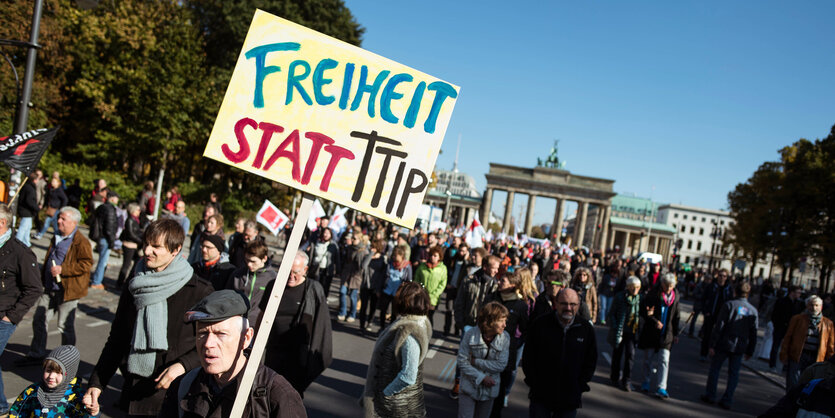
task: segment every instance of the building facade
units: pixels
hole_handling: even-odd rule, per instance
[[[695,268],[726,268],[730,270],[734,267],[738,270],[744,268],[745,275],[750,272],[750,266],[733,259],[734,252],[732,247],[725,244],[724,239],[734,221],[729,212],[681,205],[668,204],[658,207],[658,221],[675,229],[676,240],[680,245],[678,252],[680,262]],[[771,278],[770,254],[766,259],[756,264],[753,271],[754,277]]]

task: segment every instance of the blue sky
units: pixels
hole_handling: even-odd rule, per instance
[[[774,1],[701,2],[574,2],[552,1],[516,2],[346,1],[347,5],[365,30],[363,48],[462,87],[437,165],[447,170],[452,167],[459,133],[462,139],[459,169],[472,175],[483,192],[490,161],[530,167],[559,139],[560,156],[572,173],[615,179],[615,192],[632,193],[659,201],[726,210],[728,193],[737,183],[744,182],[763,161],[778,159],[777,150],[801,138],[814,139],[826,136],[835,120],[835,1],[778,2]],[[536,222],[548,220],[554,214],[537,206]]]

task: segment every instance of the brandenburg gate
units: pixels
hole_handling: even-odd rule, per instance
[[[578,205],[573,231],[572,244],[579,246],[586,245],[592,248],[604,248],[607,241],[612,198],[617,194],[613,191],[614,180],[577,175],[563,169],[556,158],[548,160],[544,165],[541,160],[538,167],[526,168],[490,162],[490,169],[486,175],[487,185],[483,198],[482,213],[489,217],[494,190],[506,190],[507,198],[502,225],[502,232],[509,232],[515,194],[529,195],[524,227],[525,234],[530,235],[532,226],[534,210],[537,196],[557,199],[551,235],[560,236],[563,226],[564,211],[568,201],[576,201]],[[590,212],[595,219],[593,226],[587,234],[588,219]],[[594,206],[593,210],[589,210],[590,206]]]

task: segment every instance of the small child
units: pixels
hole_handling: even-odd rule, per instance
[[[19,395],[10,409],[9,416],[13,418],[58,417],[65,417],[69,418],[80,417],[84,418],[97,415],[99,411],[87,410],[82,403],[84,391],[76,374],[78,370],[80,359],[80,353],[74,345],[63,345],[52,351],[45,359],[43,365],[43,381],[29,386]]]

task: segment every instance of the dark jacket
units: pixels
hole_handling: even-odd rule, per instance
[[[194,270],[194,273],[201,278],[210,282],[215,290],[221,290],[225,288],[230,278],[236,269],[235,266],[227,261],[225,255],[221,255],[221,258],[214,264],[210,266],[206,266],[204,261],[199,261],[191,265]]]
[[[228,246],[229,261],[238,268],[246,268],[245,245],[244,233],[235,232],[229,237]]]
[[[744,298],[737,298],[725,303],[720,310],[715,319],[715,323],[709,346],[716,351],[753,356],[757,340],[757,329],[758,311]]]
[[[141,246],[142,241],[143,231],[138,220],[129,215],[128,214],[125,224],[124,228],[119,238],[123,242],[131,242]]]
[[[787,296],[779,299],[775,302],[771,318],[775,331],[784,334],[788,328],[792,317],[802,312],[805,308],[804,304],[800,299],[792,300]]]
[[[541,316],[534,321],[528,332],[522,359],[522,365],[525,375],[525,382],[530,388],[529,399],[545,404],[551,411],[576,409],[581,407],[581,394],[589,390],[588,383],[594,374],[598,354],[594,327],[589,322],[578,318],[565,330],[558,321],[556,313]]]
[[[362,289],[369,289],[376,293],[382,292],[387,276],[387,258],[383,253],[377,258],[373,258],[373,253],[369,252],[365,256],[362,263],[362,283],[360,287]]]
[[[190,379],[192,383],[181,400],[179,396],[180,385],[186,375],[181,376],[172,382],[166,393],[162,408],[158,416],[162,418],[191,418],[195,417],[208,418],[225,418],[230,416],[243,372],[239,373],[234,384],[226,385],[218,395],[213,395],[213,377],[206,374],[200,367]],[[244,409],[242,417],[260,418],[264,417],[275,418],[283,417],[292,418],[308,416],[300,397],[285,378],[261,364],[256,371],[249,399]]]
[[[19,192],[17,214],[21,217],[34,217],[38,214],[39,210],[36,186],[30,182],[26,182],[21,188]]]
[[[322,286],[319,282],[308,278],[300,285],[305,287],[304,297],[293,319],[292,326],[296,327],[304,321],[312,324],[311,332],[305,341],[297,341],[298,348],[297,355],[293,362],[288,362],[284,359],[271,357],[270,340],[267,344],[267,351],[264,364],[280,373],[301,393],[326,369],[330,366],[332,359],[332,336],[331,321],[327,303]],[[269,282],[265,290],[265,294],[271,294],[275,281]],[[262,311],[266,308],[268,298],[263,298],[260,304]]]
[[[143,377],[128,373],[124,377],[119,406],[132,415],[156,415],[160,410],[166,391],[155,389],[155,379],[167,367],[177,362],[181,363],[186,371],[200,366],[199,357],[195,347],[195,329],[193,325],[184,323],[183,316],[187,310],[213,291],[211,284],[195,275],[178,291],[167,299],[167,336],[169,349],[164,352],[157,352],[154,371],[150,377]],[[126,364],[130,351],[137,314],[132,294],[128,291],[123,291],[121,295],[109,335],[98,361],[91,374],[89,386],[101,389],[107,386],[117,369],[127,370]]]
[[[93,234],[95,240],[103,238],[107,240],[109,248],[117,238],[118,222],[116,208],[112,203],[105,202],[95,210],[94,221],[99,225],[97,226],[99,234]]]
[[[816,379],[811,381],[804,385],[797,385],[788,392],[784,397],[779,400],[777,404],[758,417],[761,418],[806,417],[831,417],[835,416],[835,382],[835,378],[830,378],[826,379]]]
[[[235,270],[230,276],[225,286],[226,289],[233,289],[242,292],[250,300],[250,309],[248,315],[250,323],[255,327],[261,312],[260,303],[265,294],[267,284],[274,280],[278,274],[272,267],[267,266],[254,272],[250,272],[247,266]]]
[[[454,305],[454,318],[459,327],[470,326],[475,326],[477,322],[477,314],[486,297],[494,292],[497,287],[496,281],[485,273],[483,269],[480,269],[459,286]]]
[[[608,342],[615,348],[622,340],[625,333],[632,332],[625,328],[630,314],[630,306],[627,299],[627,292],[623,291],[616,294],[613,300],[612,307],[609,311],[609,318],[607,318],[609,328],[609,332],[607,336]],[[634,297],[638,297],[638,309],[637,328],[633,335],[637,337],[641,333],[643,321],[641,321],[640,308],[644,295],[639,293]]]
[[[701,311],[706,314],[712,316],[718,314],[719,309],[724,305],[724,303],[733,299],[733,289],[729,281],[724,286],[720,287],[717,283],[713,282],[706,288],[702,296]]]
[[[18,324],[27,312],[35,303],[43,292],[43,288],[36,257],[32,251],[21,242],[15,238],[12,230],[12,235],[0,249],[0,320],[4,315],[14,324]]]
[[[46,195],[46,203],[45,207],[51,207],[49,208],[59,209],[67,205],[68,199],[66,194],[63,189],[59,186],[58,188],[48,188]]]
[[[680,314],[679,307],[680,297],[677,291],[673,290],[675,299],[668,309],[663,329],[657,329],[656,323],[662,320],[662,305],[664,305],[661,287],[659,286],[651,291],[645,296],[640,309],[641,318],[644,323],[638,341],[638,347],[642,349],[671,349],[674,338],[678,335],[680,327]],[[652,315],[648,315],[648,308],[653,308],[654,311]]]

